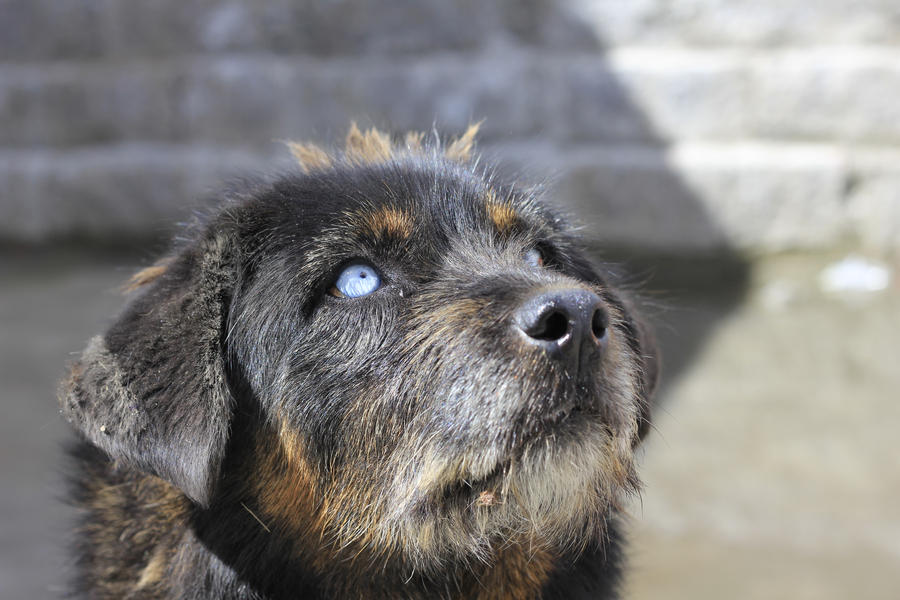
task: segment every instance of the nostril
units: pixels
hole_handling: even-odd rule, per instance
[[[512,316],[512,323],[519,333],[526,336],[526,341],[547,352],[552,359],[574,361],[596,358],[596,350],[605,344],[609,334],[609,316],[600,297],[589,290],[578,288],[567,289],[563,288],[536,294],[521,304]]]
[[[591,319],[591,329],[595,339],[602,340],[606,334],[608,326],[608,318],[606,313],[603,309],[597,308],[594,312]]]
[[[554,310],[540,319],[536,325],[527,332],[529,336],[535,339],[547,341],[556,341],[562,339],[567,333],[569,329],[569,319],[564,313]]]

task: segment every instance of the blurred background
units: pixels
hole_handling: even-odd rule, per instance
[[[117,288],[134,269],[149,264],[193,209],[215,201],[215,190],[243,172],[270,174],[292,168],[284,138],[340,143],[352,118],[365,126],[457,132],[484,118],[479,148],[488,161],[548,188],[548,195],[578,214],[597,256],[629,274],[660,334],[666,369],[653,432],[641,451],[645,490],[631,507],[631,566],[624,595],[630,599],[897,598],[900,593],[900,271],[900,5],[894,0],[523,0],[277,0],[253,2],[189,0],[0,0],[0,488],[0,598],[52,598],[62,589],[67,567],[63,546],[70,513],[62,504],[60,445],[68,431],[56,412],[55,391],[67,361],[108,322],[124,302]]]

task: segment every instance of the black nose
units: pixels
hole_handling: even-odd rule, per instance
[[[584,289],[573,288],[542,293],[529,298],[519,307],[514,316],[515,325],[524,333],[529,343],[542,347],[553,357],[565,360],[579,361],[579,357],[589,355],[591,350],[602,347],[607,338],[608,318],[601,299],[597,294]]]

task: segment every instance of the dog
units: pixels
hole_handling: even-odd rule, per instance
[[[615,598],[621,580],[623,500],[639,488],[633,452],[647,432],[658,361],[652,333],[606,270],[590,261],[572,227],[534,192],[487,175],[474,155],[476,125],[451,142],[412,132],[400,138],[351,126],[344,148],[328,151],[311,144],[289,143],[301,169],[274,181],[249,183],[225,195],[220,206],[187,228],[166,258],[133,276],[129,304],[104,334],[93,338],[73,366],[60,394],[61,412],[76,431],[71,499],[81,512],[75,539],[74,596],[94,599],[503,598]]]

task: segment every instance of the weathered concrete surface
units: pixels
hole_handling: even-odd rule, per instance
[[[818,279],[825,257],[784,257],[756,265],[748,301],[718,323],[691,367],[668,386],[655,422],[656,430],[645,447],[643,500],[633,506],[634,530],[629,595],[633,598],[711,598],[892,599],[900,588],[900,455],[897,451],[897,432],[900,425],[900,287],[895,264],[893,286],[883,293],[836,296],[820,293]],[[689,341],[693,324],[717,312],[715,298],[691,298],[663,317],[671,327],[665,350],[677,354],[680,336]]]
[[[259,165],[267,171],[279,138],[338,140],[352,119],[392,129],[462,131],[469,122],[483,119],[482,146],[531,156],[531,174],[560,181],[560,198],[591,220],[602,214],[603,234],[631,247],[714,253],[724,245],[755,254],[795,249],[822,250],[852,240],[881,251],[900,252],[900,69],[900,11],[893,0],[863,0],[849,8],[843,0],[636,0],[515,0],[383,0],[374,13],[368,2],[163,0],[147,4],[114,0],[0,0],[0,241],[40,243],[67,238],[115,238],[152,235],[162,222],[183,219],[199,188],[218,188],[224,173],[240,174]],[[872,170],[872,155],[887,156]],[[595,208],[614,202],[612,214]]]
[[[646,484],[642,502],[632,505],[632,567],[627,598],[767,600],[786,597],[811,600],[894,599],[900,586],[900,503],[900,465],[896,445],[900,414],[897,401],[900,384],[900,289],[895,281],[889,292],[841,299],[818,292],[816,278],[829,257],[780,257],[755,266],[747,302],[732,311],[735,294],[716,292],[718,273],[675,262],[659,268],[652,316],[659,325],[669,376],[656,414],[655,429],[644,449],[643,472]],[[68,431],[56,413],[55,390],[65,362],[105,325],[123,301],[116,289],[141,259],[81,255],[67,256],[62,251],[39,257],[8,253],[0,258],[0,401],[4,413],[0,430],[0,599],[53,598],[65,576],[63,541],[70,512],[56,500],[61,494],[61,441]],[[671,291],[688,277],[703,288],[703,295]]]
[[[900,11],[892,0],[861,0],[849,10],[845,0],[821,0],[814,5],[796,0],[643,0],[625,3],[615,0],[503,0],[487,2],[474,0],[420,0],[415,3],[383,1],[377,11],[368,10],[365,1],[272,0],[252,3],[205,0],[160,0],[151,4],[104,0],[72,0],[61,4],[54,0],[1,0],[0,7],[6,17],[0,23],[0,54],[19,60],[97,58],[112,54],[123,56],[256,50],[274,53],[306,53],[324,56],[355,54],[398,55],[423,52],[438,48],[447,51],[473,51],[490,45],[496,35],[523,45],[558,50],[594,49],[600,42],[612,45],[672,44],[677,46],[766,45],[816,44],[825,40],[845,44],[897,44],[900,40]],[[28,35],[35,30],[43,32],[40,36]]]
[[[62,441],[67,438],[68,429],[59,416],[56,404],[57,384],[65,374],[65,364],[107,320],[122,300],[115,288],[128,273],[102,259],[76,260],[60,255],[37,259],[22,255],[4,254],[0,259],[0,402],[3,414],[0,424],[0,596],[3,600],[58,598],[65,576],[65,538],[70,511],[62,504],[64,465],[62,461]]]

